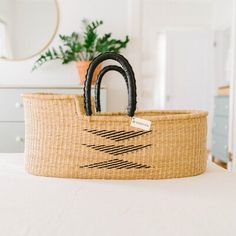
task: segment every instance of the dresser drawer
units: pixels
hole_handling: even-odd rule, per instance
[[[25,93],[32,93],[41,92],[56,93],[75,94],[82,95],[83,93],[83,88],[71,88],[73,89],[67,88],[63,89],[59,88],[55,88],[29,89],[21,89],[3,88],[5,89],[0,89],[0,122],[5,121],[3,122],[14,121],[24,121],[24,115],[23,104],[22,100],[21,95]],[[106,111],[106,92],[103,88],[101,91],[101,105],[102,111]],[[92,90],[92,94],[93,96],[93,92]]]
[[[24,152],[24,123],[22,122],[0,122],[0,152],[3,153],[19,153]]]
[[[23,121],[23,106],[20,94],[22,90],[8,89],[0,89],[0,121]]]
[[[228,162],[228,137],[218,135],[214,134],[213,133],[212,150],[212,155],[225,162]]]
[[[228,117],[222,116],[215,116],[214,119],[213,124],[213,128],[212,130],[214,134],[219,134],[224,136],[228,136],[229,126],[229,121]]]
[[[215,108],[214,113],[215,115],[226,116],[228,117],[229,115],[229,97],[227,96],[219,96],[215,97]]]

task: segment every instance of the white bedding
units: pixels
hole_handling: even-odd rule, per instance
[[[31,176],[23,170],[23,154],[0,154],[0,236],[129,236],[232,236],[236,236],[236,176],[212,164],[208,168],[207,172],[200,176],[179,179],[152,181],[109,181],[93,180],[61,179]]]

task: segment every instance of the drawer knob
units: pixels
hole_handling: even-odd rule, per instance
[[[17,141],[15,142],[23,142],[24,140],[24,138],[17,136],[15,140]]]
[[[15,103],[15,108],[22,108],[23,106],[23,104],[21,103],[17,103],[19,102]]]

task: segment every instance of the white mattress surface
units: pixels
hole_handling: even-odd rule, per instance
[[[111,181],[67,179],[40,177],[29,175],[24,170],[23,154],[0,154],[0,236],[236,236],[236,175],[228,172],[213,164],[210,164],[206,173],[202,175],[188,178],[152,181]]]

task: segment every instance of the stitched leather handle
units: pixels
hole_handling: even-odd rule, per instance
[[[113,60],[118,62],[121,66],[123,70],[122,75],[124,74],[127,76],[123,76],[126,81],[127,78],[128,98],[128,116],[133,117],[136,109],[136,101],[137,97],[136,92],[136,83],[134,73],[132,68],[126,58],[119,54],[110,52],[106,52],[108,53],[101,54],[95,58],[94,59],[91,63],[87,71],[86,78],[84,86],[84,101],[85,111],[87,116],[91,116],[92,115],[91,102],[91,85],[94,72],[97,66],[102,62],[106,60]]]
[[[106,73],[110,71],[116,71],[120,73],[124,78],[128,89],[128,82],[125,71],[122,68],[122,67],[114,65],[110,65],[105,67],[99,72],[96,82],[95,87],[95,104],[96,110],[97,112],[101,112],[100,92],[101,84],[103,78]]]

